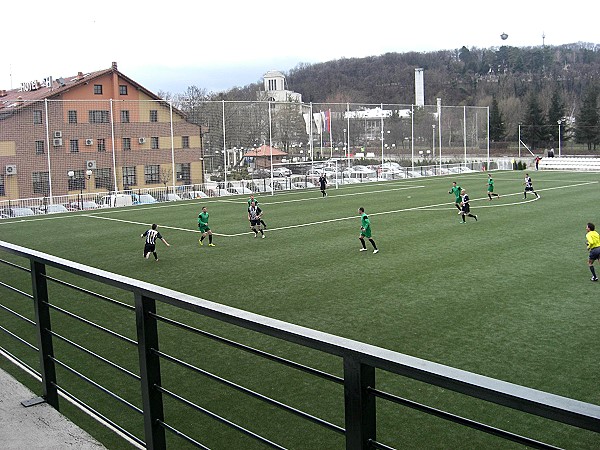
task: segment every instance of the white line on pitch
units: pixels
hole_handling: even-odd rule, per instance
[[[370,216],[391,214],[403,212],[422,210],[431,210],[435,211],[442,210],[439,208],[453,203],[444,202],[439,204],[428,205],[374,213],[369,213]],[[274,228],[270,228],[269,231],[282,230],[335,222],[349,220],[354,220],[358,216],[353,216],[331,219],[320,221]],[[150,225],[146,223],[132,221],[99,216],[94,214],[80,214],[82,216],[99,219],[146,226]],[[598,183],[597,181],[592,181],[563,186],[541,189],[541,191],[569,188]],[[478,207],[482,208],[508,206],[523,204],[538,200],[535,199],[507,204],[499,204],[480,206]],[[197,230],[161,225],[162,228],[184,231],[198,234]],[[214,235],[224,237],[235,237],[250,234],[252,232],[247,232],[231,234],[213,233]],[[514,193],[512,194],[505,194],[504,196],[522,195],[522,193]],[[486,199],[486,197],[475,199],[471,201],[481,201]],[[296,201],[301,200],[288,200],[283,202]],[[356,194],[342,194],[343,196]],[[453,208],[443,208],[443,210],[452,209]],[[407,188],[399,188],[393,190],[403,189]],[[415,188],[424,186],[414,186]],[[373,192],[382,192],[380,191],[370,191]]]
[[[152,225],[147,223],[133,221],[113,218],[107,217],[98,216],[93,214],[82,214],[82,216],[97,219],[113,221],[131,224],[142,225],[147,227]],[[173,230],[184,231],[195,233],[199,233],[199,231],[197,230],[190,229],[178,227],[169,226],[165,225],[160,225],[160,228],[173,229]],[[221,236],[229,236],[223,234],[215,233],[213,232],[214,235]]]

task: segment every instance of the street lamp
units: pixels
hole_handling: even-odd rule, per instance
[[[558,122],[558,156],[561,157],[561,127],[562,119],[559,119]]]
[[[434,158],[435,154],[435,131],[436,125],[434,124],[432,124],[432,155]]]

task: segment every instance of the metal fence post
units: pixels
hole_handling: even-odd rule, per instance
[[[368,387],[375,388],[375,371],[374,367],[363,364],[353,355],[346,355],[344,358],[344,387],[345,409],[346,450],[365,450],[369,448],[369,441],[376,439],[376,411],[375,397],[367,392]]]
[[[45,401],[57,410],[59,409],[58,398],[58,392],[56,386],[56,373],[55,369],[52,337],[50,333],[51,327],[49,306],[48,305],[48,294],[45,265],[41,263],[31,260],[30,265],[31,269],[33,298],[37,328],[37,336],[43,392],[42,396]],[[24,403],[24,407],[39,403],[38,399],[34,399]]]
[[[143,296],[140,292],[135,292],[136,321],[140,370],[142,399],[144,415],[145,442],[148,449],[166,449],[165,429],[157,423],[164,420],[162,394],[153,387],[161,384],[160,358],[151,350],[158,350],[158,338],[157,321],[148,313],[156,313],[156,300]]]

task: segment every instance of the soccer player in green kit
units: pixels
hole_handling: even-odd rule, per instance
[[[361,242],[362,248],[359,250],[362,252],[367,250],[365,240],[366,237],[374,248],[373,252],[375,255],[379,251],[376,245],[374,240],[372,238],[372,234],[370,224],[370,220],[363,207],[359,207],[358,211],[361,217],[361,223],[359,239]]]
[[[498,193],[494,193],[494,181],[492,178],[491,174],[488,174],[487,191],[487,195],[490,202],[492,200],[492,196],[500,197]]]
[[[461,208],[460,206],[461,200],[461,187],[457,185],[456,181],[452,182],[452,186],[448,193],[450,194],[454,194],[455,196],[455,206],[460,212]]]
[[[202,235],[198,242],[202,247],[204,238],[208,235],[209,239],[209,244],[207,245],[213,247],[216,245],[212,243],[212,231],[208,225],[209,215],[206,207],[202,207],[201,213],[198,216],[198,228]]]

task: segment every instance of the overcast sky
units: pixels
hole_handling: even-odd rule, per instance
[[[120,71],[153,92],[183,93],[189,85],[217,92],[258,81],[270,69],[287,72],[298,64],[321,62],[344,58],[371,56],[391,52],[423,52],[467,47],[534,46],[548,45],[558,45],[576,42],[600,43],[599,21],[600,2],[579,0],[558,4],[509,0],[489,2],[436,0],[405,2],[396,1],[308,0],[268,2],[253,2],[246,0],[224,0],[217,2],[193,0],[172,0],[164,2],[112,0],[87,5],[58,1],[27,0],[22,3],[5,1],[0,8],[2,43],[0,55],[0,89],[18,88],[22,82],[41,79],[51,75],[54,79],[109,68],[115,60]],[[509,35],[505,42],[499,38],[503,32]]]

